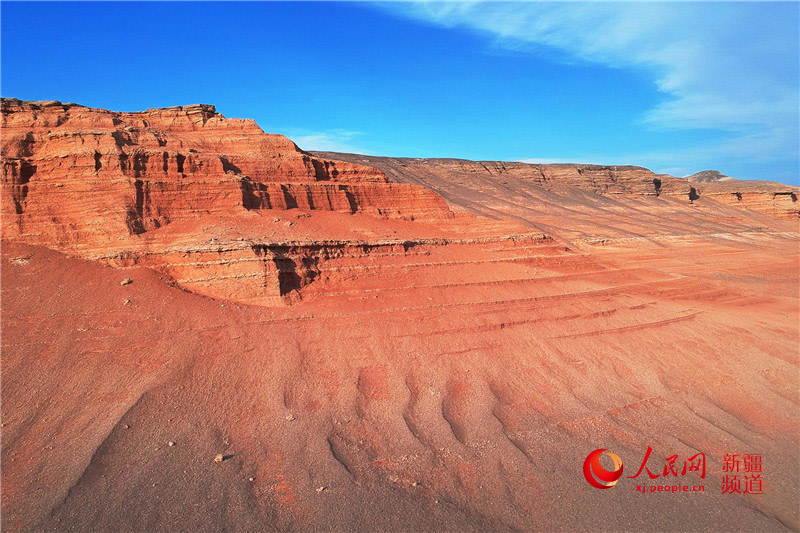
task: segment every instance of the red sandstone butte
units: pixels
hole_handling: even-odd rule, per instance
[[[798,189],[776,183],[674,178],[639,168],[391,158],[304,152],[285,137],[263,133],[253,121],[224,118],[205,104],[124,114],[65,103],[2,100],[2,526],[4,530],[566,530],[798,530],[799,333],[798,328]],[[634,475],[649,445],[651,471],[660,473],[666,457],[707,454],[707,477],[677,477],[677,482],[706,485],[703,494],[638,494]],[[762,454],[764,495],[721,494],[723,455]],[[583,480],[582,461],[600,447],[622,457],[626,476],[611,490],[597,490]]]

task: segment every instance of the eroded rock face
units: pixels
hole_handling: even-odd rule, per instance
[[[317,156],[335,158],[375,166],[399,183],[417,183],[434,185],[443,181],[456,184],[487,180],[515,189],[532,186],[541,191],[551,191],[569,187],[606,196],[635,195],[676,198],[692,204],[710,200],[779,218],[795,220],[800,218],[800,205],[797,201],[800,188],[772,182],[735,180],[715,171],[705,171],[686,178],[657,174],[643,167],[631,166],[610,166],[571,164],[532,164],[515,162],[477,161],[446,159],[392,158],[326,152],[316,152]]]
[[[258,305],[281,305],[298,301],[309,285],[321,279],[330,282],[353,279],[368,270],[376,271],[465,238],[507,241],[517,230],[465,221],[447,223],[454,216],[441,196],[423,186],[393,183],[377,168],[309,155],[284,136],[263,133],[252,120],[225,119],[212,106],[198,105],[122,113],[56,102],[30,102],[3,100],[3,181],[2,194],[3,240],[46,246],[121,268],[147,266],[166,276],[182,288],[212,297]],[[484,251],[479,247],[471,248],[478,258]],[[446,252],[439,261],[450,262]]]
[[[349,213],[358,212],[401,218],[450,216],[449,210],[439,196],[421,187],[393,185],[383,173],[371,167],[313,157],[282,135],[265,134],[253,120],[226,119],[207,104],[121,113],[56,102],[27,102],[4,98],[2,106],[2,182],[3,237],[19,239],[33,244],[58,245],[94,241],[122,241],[172,223],[213,215],[230,215],[249,210],[305,208]]]
[[[737,182],[698,184],[631,166],[555,165],[468,161],[449,159],[425,160],[305,153],[284,136],[266,134],[251,120],[225,119],[208,104],[121,113],[56,102],[26,102],[6,98],[2,107],[2,239],[41,245],[121,268],[147,265],[183,288],[210,297],[263,306],[279,306],[310,297],[325,299],[331,294],[377,290],[413,271],[407,286],[428,278],[430,286],[450,285],[453,277],[463,276],[455,265],[483,265],[491,277],[500,275],[494,256],[514,264],[508,274],[516,280],[518,266],[550,253],[553,235],[569,247],[600,243],[634,234],[673,236],[684,229],[690,213],[692,232],[728,232],[728,214],[716,208],[722,203],[779,216],[796,213],[796,195],[791,188],[778,189]],[[461,213],[455,217],[445,200],[453,206],[496,221]]]

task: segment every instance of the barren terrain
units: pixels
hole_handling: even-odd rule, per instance
[[[252,121],[224,118],[209,105],[120,113],[55,102],[2,101],[2,525],[4,530],[520,530],[799,530],[800,365],[798,188],[770,182],[684,180],[638,168],[388,158],[304,152],[283,136],[264,134]],[[721,494],[724,454],[762,454],[764,494]],[[583,459],[599,447],[623,457],[625,477],[611,490],[596,490],[583,479]],[[667,457],[705,454],[707,474],[633,479],[649,445],[653,451],[647,467],[661,475]],[[703,493],[638,493],[635,486],[644,483],[706,485]]]

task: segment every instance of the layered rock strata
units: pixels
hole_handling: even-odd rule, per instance
[[[380,216],[403,218],[448,217],[450,213],[439,196],[421,187],[392,184],[382,172],[360,165],[312,157],[284,136],[265,134],[253,120],[226,119],[207,104],[123,113],[54,102],[27,102],[4,98],[2,105],[2,194],[3,238],[46,245],[127,240],[171,223],[213,215],[234,214],[252,210],[284,210],[296,208],[345,212],[364,212]]]
[[[252,120],[226,119],[207,104],[122,113],[57,102],[28,102],[4,98],[2,106],[2,239],[46,246],[125,269],[140,265],[155,269],[185,289],[216,298],[258,305],[281,305],[364,287],[366,291],[380,290],[382,277],[415,272],[408,286],[427,278],[429,287],[449,287],[464,267],[473,274],[477,264],[494,274],[480,277],[491,284],[541,275],[534,267],[519,271],[520,265],[536,263],[540,255],[552,255],[550,234],[571,247],[580,245],[577,235],[592,244],[630,235],[616,232],[607,214],[619,215],[621,205],[637,198],[660,209],[657,224],[642,220],[644,233],[671,235],[678,206],[687,202],[702,210],[710,197],[714,206],[730,202],[781,217],[795,213],[796,194],[792,188],[762,190],[764,185],[735,182],[698,184],[631,166],[560,165],[381,158],[343,154],[309,154],[281,135],[265,134]],[[694,231],[724,232],[729,230],[716,210],[712,224],[701,210]],[[556,219],[578,221],[584,212],[587,222],[578,235],[565,232]],[[507,198],[497,192],[513,191],[513,206],[525,206],[515,221],[506,214]],[[462,213],[470,205],[480,205],[473,213],[503,220],[495,223]],[[596,198],[614,198],[606,208],[599,205]],[[455,219],[445,199],[461,211]],[[474,186],[474,197],[462,196]]]
[[[710,170],[688,179],[655,173],[646,168],[634,166],[609,166],[574,164],[532,164],[517,162],[477,161],[445,159],[393,158],[327,152],[316,152],[317,156],[334,158],[374,166],[399,183],[411,183],[427,185],[437,190],[436,182],[446,180],[457,186],[466,183],[474,184],[479,180],[490,180],[501,186],[514,189],[520,186],[533,186],[545,191],[556,190],[560,187],[569,187],[605,196],[629,196],[633,195],[676,198],[691,204],[713,201],[779,218],[797,220],[800,216],[800,204],[797,200],[800,188],[774,182],[733,180],[716,172],[725,179],[708,178]]]
[[[465,245],[474,261],[488,254],[485,242],[514,249],[516,239],[540,242],[545,236],[510,224],[492,225],[461,217],[456,221],[442,197],[420,185],[392,183],[382,172],[368,166],[316,157],[304,152],[284,136],[264,134],[252,120],[225,119],[212,106],[200,105],[121,113],[56,102],[27,102],[5,99],[2,108],[3,131],[2,234],[5,240],[46,246],[122,268],[148,265],[185,289],[205,295],[254,305],[281,305],[298,301],[303,293],[318,295],[326,290],[307,290],[313,282],[334,283],[406,264],[410,269],[438,271],[438,266],[458,263],[449,251]],[[415,259],[433,253],[439,259],[421,263]]]

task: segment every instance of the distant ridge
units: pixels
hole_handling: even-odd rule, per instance
[[[685,177],[689,182],[696,183],[709,183],[727,181],[733,181],[734,179],[715,170],[706,170]]]

